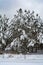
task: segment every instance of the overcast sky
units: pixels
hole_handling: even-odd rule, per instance
[[[17,9],[22,8],[24,11],[24,9],[28,9],[32,11],[33,10],[36,12],[34,13],[38,13],[41,17],[43,20],[43,0],[0,0],[0,14],[5,14],[9,17],[11,17],[15,14],[16,10],[19,10]]]

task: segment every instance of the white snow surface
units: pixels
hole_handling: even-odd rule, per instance
[[[6,45],[6,41],[2,38],[2,42],[5,46]]]
[[[30,46],[34,46],[34,43],[32,41],[28,44],[28,48]]]
[[[27,65],[27,64],[30,65],[43,65],[43,54],[39,55],[26,55],[18,54],[20,55],[14,54],[3,54],[1,55],[0,56],[0,65],[4,65],[2,64],[6,65],[4,64],[9,65],[14,65],[16,63],[18,65],[20,64],[21,65],[22,62],[23,64],[22,65],[26,64]]]
[[[42,43],[43,45],[43,35],[40,31],[38,38],[41,44]]]
[[[24,33],[20,36],[20,40],[25,40],[23,39],[28,37],[27,36],[24,29],[23,31],[22,29],[22,33]]]

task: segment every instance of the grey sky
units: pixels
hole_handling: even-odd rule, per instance
[[[36,12],[34,13],[38,13],[41,17],[43,20],[43,0],[0,0],[0,14],[5,14],[9,17],[11,17],[15,14],[16,10],[19,10],[17,9],[22,8],[24,11],[24,9],[28,9],[32,11],[33,10]]]

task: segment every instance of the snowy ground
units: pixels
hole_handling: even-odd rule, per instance
[[[15,65],[13,64],[17,65],[21,64],[22,65],[28,63],[26,64],[33,65],[43,65],[43,55],[42,54],[40,55],[26,55],[18,54],[20,55],[15,54],[17,55],[11,54],[2,54],[4,55],[0,55],[0,65],[4,65],[2,64],[6,65],[4,64],[8,65],[6,64]]]

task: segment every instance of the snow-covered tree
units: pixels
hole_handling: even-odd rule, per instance
[[[13,50],[13,51],[16,50],[18,53],[20,51],[25,53],[27,53],[28,49],[30,46],[32,47],[32,51],[34,47],[34,45],[35,47],[38,48],[36,47],[37,45],[36,44],[39,44],[40,45],[42,43],[43,44],[43,24],[42,23],[41,17],[37,13],[36,15],[34,13],[35,13],[33,10],[31,13],[30,10],[25,10],[24,12],[21,8],[17,11],[17,14],[15,15],[14,16],[13,19],[11,19],[11,21],[8,21],[9,19],[6,17],[6,15],[4,15],[3,17],[0,15],[0,48],[4,48],[5,50]],[[19,50],[21,48],[21,50]],[[36,46],[35,46],[36,45]],[[5,48],[6,47],[6,48]]]
[[[8,26],[7,22],[8,24],[8,19],[5,14],[3,17],[0,15],[0,42],[2,43],[0,43],[2,47],[3,50],[6,45],[6,41],[7,37],[6,32]]]

